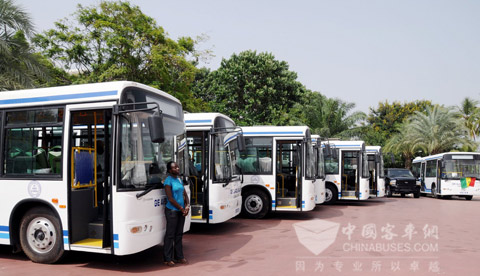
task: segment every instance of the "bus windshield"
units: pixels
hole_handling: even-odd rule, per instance
[[[456,159],[452,160],[444,160],[444,166],[442,169],[442,178],[458,178],[471,177],[480,178],[480,160],[468,159]]]
[[[213,135],[214,143],[214,174],[216,182],[227,182],[231,180],[235,171],[234,169],[236,165],[237,159],[237,143],[236,139],[229,139],[234,132],[224,132],[218,133]]]
[[[315,172],[316,164],[315,160],[314,149],[311,142],[311,139],[307,139],[309,140],[306,144],[305,142],[306,150],[306,164],[305,169],[306,167],[306,173],[305,177],[308,179],[315,179]]]
[[[171,112],[171,110],[166,110],[163,114],[163,120],[165,139],[164,143],[152,143],[150,136],[150,131],[148,123],[148,118],[154,111],[134,111],[120,114],[120,147],[121,165],[119,189],[136,190],[140,190],[145,189],[151,186],[163,183],[167,176],[166,164],[170,161],[175,161],[175,154],[184,153],[182,145],[185,141],[185,126],[183,120],[183,114],[178,112]],[[144,99],[149,102],[155,101],[160,103],[160,107],[165,106],[170,106],[176,104],[181,111],[181,107],[179,104],[172,102],[165,103],[166,99],[149,97],[148,96]],[[179,154],[179,160],[180,174],[184,174],[185,168],[185,159]]]
[[[316,149],[317,153],[317,169],[316,167],[317,173],[317,178],[325,179],[325,164],[324,155],[323,151],[321,147],[317,147]]]

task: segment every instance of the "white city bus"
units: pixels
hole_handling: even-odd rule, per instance
[[[384,165],[382,151],[380,146],[366,146],[366,149],[368,161],[368,169],[370,174],[369,185],[370,197],[385,197],[385,190]]]
[[[367,157],[364,141],[328,141],[331,148],[331,155],[325,156],[326,190],[326,196],[325,203],[333,203],[337,200],[341,199],[348,200],[365,200],[369,198],[369,175]],[[323,141],[324,147],[327,142]]]
[[[321,139],[319,135],[311,135],[312,139],[312,145],[314,150],[315,162],[316,166],[315,171],[315,179],[314,183],[315,191],[315,204],[323,204],[325,201],[325,170],[324,155],[324,151],[322,147]]]
[[[36,262],[47,263],[56,262],[66,250],[122,255],[132,254],[163,243],[166,223],[164,212],[166,197],[162,183],[167,176],[166,162],[177,159],[183,171],[186,154],[181,145],[185,142],[185,128],[181,103],[175,98],[161,91],[138,83],[123,81],[6,92],[0,92],[0,129],[1,133],[0,160],[2,164],[0,172],[0,244],[11,245],[15,251],[23,250],[30,259]],[[189,229],[190,225],[187,219],[185,230]]]
[[[242,195],[243,199],[242,212],[250,218],[263,218],[269,211],[309,211],[315,208],[315,189],[313,183],[315,179],[315,159],[310,131],[307,126],[292,126],[288,127],[274,126],[255,126],[253,127],[242,127],[246,148],[239,156],[237,164],[244,176],[244,181],[242,185]]]
[[[460,196],[470,200],[475,196],[480,196],[480,185],[477,181],[480,177],[480,153],[472,152],[451,152],[423,157],[418,157],[413,160],[412,167],[413,174],[421,181],[421,193],[431,195],[438,198],[456,196]]]
[[[187,144],[190,161],[189,178],[191,181],[192,200],[191,198],[192,216],[192,222],[207,223],[220,223],[228,220],[234,217],[240,213],[242,200],[241,195],[241,178],[235,167],[237,156],[237,143],[241,139],[240,130],[231,118],[219,113],[188,113],[184,115],[187,129]]]

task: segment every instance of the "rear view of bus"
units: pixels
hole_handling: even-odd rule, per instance
[[[166,162],[177,160],[183,171],[185,159],[182,146],[185,142],[185,128],[181,103],[175,98],[159,90],[135,82],[111,82],[8,92],[1,92],[0,97],[0,112],[2,133],[0,183],[3,187],[0,200],[0,244],[8,244],[24,251],[29,258],[36,262],[47,263],[57,262],[65,250],[121,255],[133,254],[162,243],[166,226],[164,212],[166,197],[162,184],[167,175]],[[188,219],[184,229],[190,228]]]
[[[220,223],[228,220],[239,214],[241,210],[241,178],[239,173],[236,168],[238,143],[242,141],[241,131],[229,117],[219,113],[190,113],[185,115],[185,121],[187,129],[187,141],[189,164],[189,169],[188,176],[191,181],[192,199],[191,197],[192,215],[192,222],[199,223]]]
[[[366,149],[368,161],[368,168],[370,176],[369,185],[370,197],[385,197],[385,186],[384,167],[382,151],[380,146],[366,146]]]
[[[421,193],[426,194],[430,194],[437,198],[456,196],[464,197],[465,199],[470,200],[475,196],[480,196],[480,184],[477,182],[480,177],[480,153],[472,152],[450,152],[414,159],[412,166],[412,170],[414,174],[421,182]]]
[[[329,141],[328,143],[331,148],[330,154],[325,156],[326,188],[326,198],[325,203],[330,204],[340,199],[345,200],[365,200],[369,198],[369,175],[367,158],[367,154],[365,149],[365,145],[363,141]]]
[[[315,208],[315,190],[313,182],[315,181],[315,159],[309,127],[300,126],[294,127],[256,126],[254,127],[241,127],[245,138],[246,150],[240,153],[237,163],[244,176],[244,181],[242,188],[243,203],[242,208],[244,214],[251,218],[264,218],[269,211],[308,211]]]

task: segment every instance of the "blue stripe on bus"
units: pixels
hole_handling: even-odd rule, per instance
[[[11,239],[9,237],[9,233],[0,233],[0,239]]]
[[[211,215],[210,214],[209,219],[213,219],[213,216]]]
[[[305,204],[305,201],[303,199],[302,204]]]
[[[119,238],[118,234],[114,234],[113,237],[114,240],[117,241],[119,240]]]
[[[209,119],[204,119],[206,120],[185,120],[185,123],[210,123],[213,121]]]
[[[26,103],[43,102],[52,101],[65,100],[78,99],[96,97],[110,96],[117,95],[118,91],[114,90],[115,91],[92,92],[88,93],[74,94],[59,95],[38,97],[26,98],[11,99],[5,100],[0,100],[0,104],[21,104]]]
[[[239,135],[238,133],[229,138],[224,142],[224,145],[228,144],[228,143]]]
[[[114,248],[118,249],[119,247],[119,243],[118,242],[114,242]]]
[[[68,230],[63,230],[63,236],[68,236],[69,235]]]
[[[64,244],[69,244],[69,240],[68,237],[64,237]]]
[[[8,226],[4,226],[0,225],[0,231],[9,232],[9,227]]]
[[[213,210],[209,210],[209,214],[213,214]]]
[[[305,134],[301,131],[285,131],[281,132],[243,132],[244,135],[250,135],[267,134],[271,134],[275,135],[278,134]]]

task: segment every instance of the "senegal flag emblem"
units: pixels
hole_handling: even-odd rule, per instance
[[[461,188],[464,189],[468,187],[474,187],[475,182],[476,178],[472,177],[465,177],[467,178],[462,178],[461,181]]]

